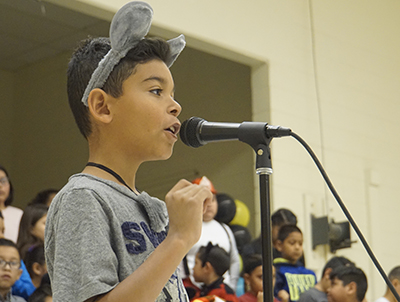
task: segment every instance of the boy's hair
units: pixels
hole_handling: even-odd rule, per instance
[[[344,266],[353,266],[355,265],[353,262],[346,258],[342,256],[334,256],[336,257],[332,257],[325,265],[323,269],[321,278],[323,277],[327,269],[330,268],[333,270],[339,267]]]
[[[37,244],[39,245],[34,245],[29,248],[26,253],[24,259],[23,259],[26,266],[28,272],[31,277],[32,277],[34,273],[32,267],[34,263],[39,263],[40,265],[44,265],[45,263],[45,257],[44,248],[43,244]]]
[[[246,258],[243,263],[243,270],[242,274],[251,274],[258,266],[262,266],[262,256],[259,254],[253,254],[247,257]]]
[[[289,210],[284,208],[281,208],[274,212],[271,216],[271,222],[272,226],[281,226],[287,224],[291,224],[296,225],[297,223],[297,218],[295,214]]]
[[[48,297],[52,297],[52,290],[50,284],[41,284],[29,297],[27,301],[28,302],[45,302],[47,296]]]
[[[19,252],[16,244],[12,241],[8,239],[4,238],[0,238],[0,246],[5,246],[14,247],[17,251],[19,255]]]
[[[3,219],[4,219],[4,217],[1,211],[0,212],[0,218]]]
[[[230,255],[222,248],[217,245],[213,245],[210,241],[207,246],[200,247],[197,256],[202,263],[203,268],[208,261],[211,264],[215,271],[218,276],[223,276],[225,272],[229,269],[230,265]]]
[[[86,139],[91,134],[92,130],[89,117],[88,107],[82,103],[82,98],[86,88],[94,71],[100,62],[111,48],[111,46],[109,38],[99,37],[101,38],[92,38],[82,41],[80,45],[73,55],[68,65],[67,78],[67,88],[69,103],[76,122],[81,133]],[[166,41],[159,39],[144,38],[138,42],[114,68],[102,88],[106,93],[118,98],[123,93],[122,88],[123,83],[134,71],[136,66],[150,61],[156,58],[166,63],[170,55],[170,50],[169,45]]]
[[[46,189],[39,192],[37,194],[31,201],[29,204],[29,205],[34,204],[42,204],[47,205],[47,203],[48,199],[51,194],[58,193],[59,190],[57,189],[49,188],[51,189]]]
[[[9,177],[9,175],[6,169],[1,165],[0,166],[0,170],[2,170],[5,174],[8,179],[9,184],[10,188],[9,195],[5,201],[5,206],[11,205],[13,200],[14,195],[14,191],[13,186]]]
[[[42,242],[34,236],[31,232],[31,228],[45,215],[46,215],[48,211],[48,207],[43,204],[34,204],[32,205],[28,205],[25,209],[23,214],[21,218],[18,236],[17,245],[19,250],[22,257],[25,257],[25,254],[28,248],[33,245]]]
[[[302,234],[300,228],[295,225],[283,225],[279,230],[278,237],[276,238],[282,242],[292,233],[294,232],[298,232],[298,233]]]
[[[368,286],[366,275],[364,273],[361,269],[354,266],[341,266],[332,271],[330,275],[331,280],[334,280],[336,278],[342,281],[344,286],[345,286],[352,282],[355,282],[357,286],[356,296],[358,301],[362,301],[364,299]]]
[[[397,266],[393,268],[390,272],[388,276],[388,277],[391,282],[396,279],[400,281],[400,266]]]

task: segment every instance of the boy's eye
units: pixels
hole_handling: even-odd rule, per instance
[[[154,89],[150,91],[152,93],[159,96],[161,95],[162,89]]]

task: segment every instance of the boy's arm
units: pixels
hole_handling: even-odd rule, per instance
[[[191,247],[199,240],[201,232],[202,224],[203,205],[212,199],[212,194],[208,188],[201,186],[192,184],[185,180],[180,180],[171,190],[166,196],[165,201],[168,209],[169,217],[169,230],[166,238],[154,251],[145,262],[127,278],[120,283],[112,290],[106,294],[90,298],[85,302],[92,302],[131,301],[134,296],[136,301],[155,301],[167,282]]]

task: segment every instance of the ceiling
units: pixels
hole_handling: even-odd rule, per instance
[[[85,38],[89,35],[94,36],[108,36],[109,22],[102,20],[46,2],[42,2],[39,0],[0,0],[0,70],[15,71],[39,61],[56,55],[66,51],[71,53],[79,41]]]

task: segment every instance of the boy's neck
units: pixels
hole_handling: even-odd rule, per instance
[[[220,278],[222,277],[216,274],[212,274],[212,275],[208,277],[206,281],[203,283],[207,286],[211,285],[213,283],[219,279]]]
[[[8,294],[9,292],[10,294],[11,288],[6,289],[2,288],[4,289],[0,289],[0,294],[2,297],[4,301],[5,301]]]
[[[393,294],[390,290],[391,289],[387,289],[386,294],[385,292],[384,298],[385,298],[390,302],[397,302],[397,301]]]
[[[102,165],[110,169],[115,173],[120,176],[125,183],[136,193],[138,193],[136,189],[135,183],[136,173],[138,169],[139,165],[140,164],[132,163],[130,165],[129,161],[125,162],[121,160],[123,158],[118,155],[110,156],[105,155],[103,156],[95,155],[90,154],[88,162],[93,162],[93,163]],[[92,166],[86,166],[82,172],[104,179],[113,181],[119,184],[124,185],[114,176],[110,173],[100,168]]]

